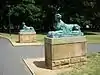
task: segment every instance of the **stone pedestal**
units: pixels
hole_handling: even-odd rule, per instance
[[[36,32],[19,32],[19,42],[22,43],[31,43],[36,41]]]
[[[84,64],[86,61],[87,46],[86,40],[85,36],[80,36],[76,37],[69,37],[57,38],[53,38],[45,37],[45,62],[46,66],[50,69],[55,69],[68,67],[78,63]]]

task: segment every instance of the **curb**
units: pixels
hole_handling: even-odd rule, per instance
[[[27,64],[23,58],[22,59],[22,60],[31,73],[32,75],[36,75],[35,72],[34,72],[30,69],[28,64]]]
[[[18,43],[14,42],[10,39],[6,37],[2,36],[0,36],[0,38],[7,39],[12,45],[12,46],[16,47],[17,46],[38,46],[45,45],[43,43],[39,42],[35,43],[37,42],[33,43]]]

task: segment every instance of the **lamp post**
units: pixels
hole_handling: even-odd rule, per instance
[[[11,5],[7,5],[9,12],[8,11],[8,16],[9,28],[9,33],[11,37],[11,31],[10,20],[10,9]]]

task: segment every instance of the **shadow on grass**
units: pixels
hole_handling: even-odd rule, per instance
[[[47,35],[47,33],[45,32],[35,32],[38,34]]]
[[[98,35],[98,34],[90,32],[84,32],[84,35]]]

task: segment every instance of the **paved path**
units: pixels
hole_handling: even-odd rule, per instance
[[[23,46],[13,47],[9,41],[9,40],[1,38],[0,39],[0,75],[31,75],[29,70],[25,67],[25,65],[22,60],[22,58],[31,58],[44,57],[44,46]],[[96,52],[100,51],[100,44],[88,44],[88,52]]]
[[[100,52],[100,44],[89,44],[87,45],[88,49],[88,53],[95,52]]]
[[[41,46],[37,47],[39,46],[32,47],[34,46],[29,46],[17,47],[13,47],[10,42],[6,39],[1,39],[0,37],[0,75],[31,75],[30,71],[26,68],[24,63],[23,62],[21,58],[24,57],[22,58],[29,57],[29,58],[36,57],[42,57],[44,52],[43,51],[43,46]]]

